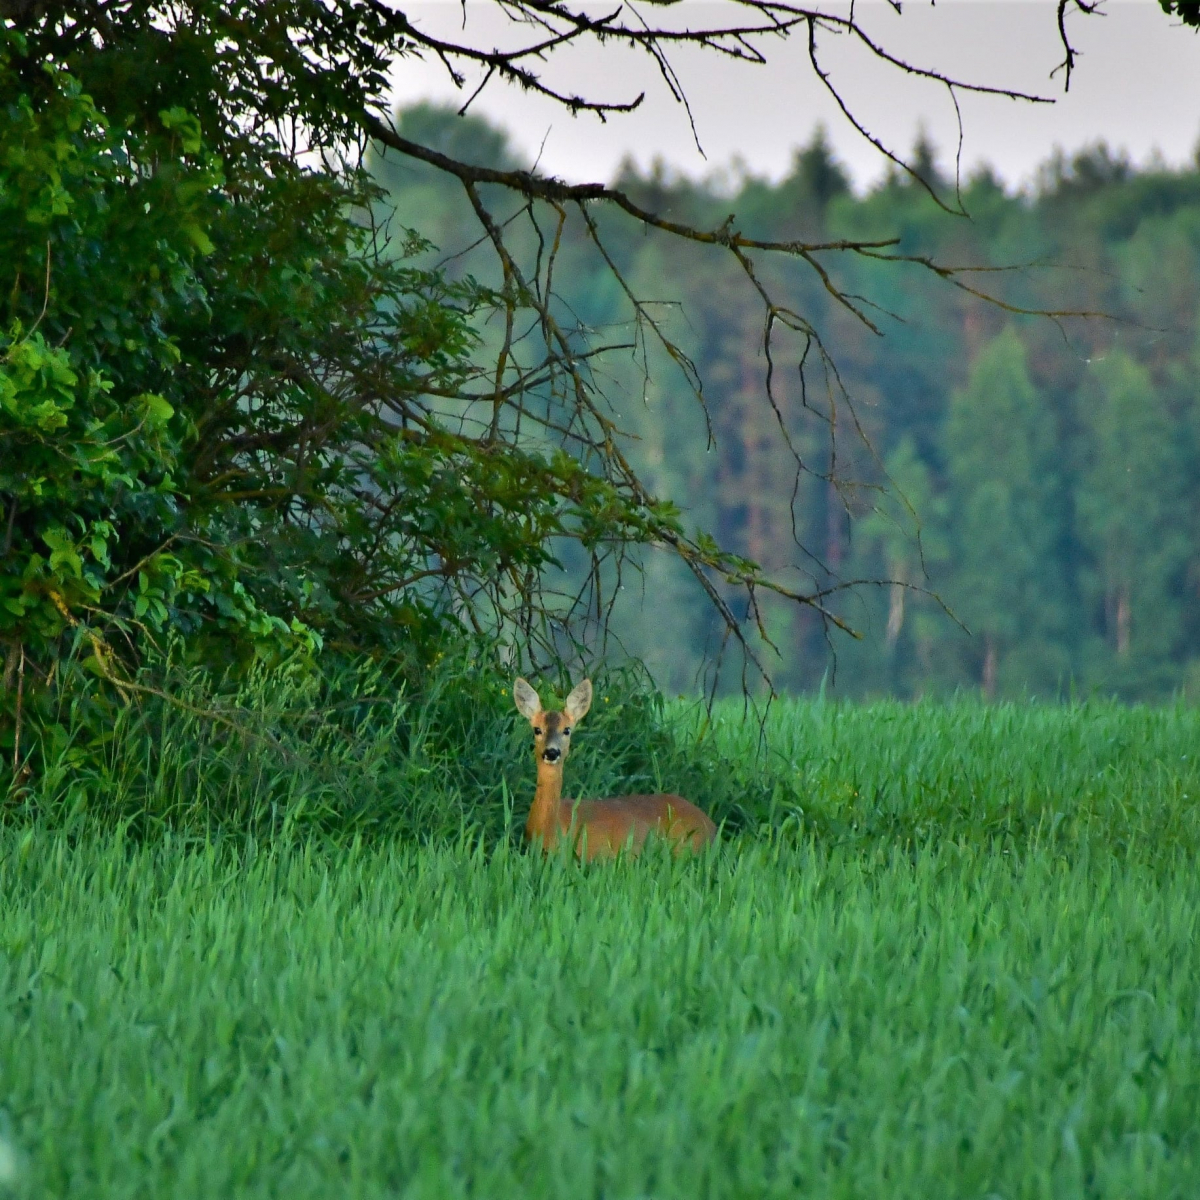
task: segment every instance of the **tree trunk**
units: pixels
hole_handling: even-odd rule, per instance
[[[1122,584],[1118,593],[1116,615],[1116,647],[1118,656],[1124,656],[1129,652],[1131,633],[1131,606],[1130,589],[1128,584]]]
[[[985,696],[989,701],[995,698],[997,663],[998,657],[996,645],[991,635],[985,635],[985,651],[982,678],[982,689]]]
[[[902,581],[898,580],[891,582],[889,594],[889,607],[885,638],[885,644],[889,650],[894,647],[902,630],[905,616],[905,609],[906,589]]]

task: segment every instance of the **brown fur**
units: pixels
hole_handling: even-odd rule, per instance
[[[651,834],[672,843],[676,853],[685,849],[697,850],[714,838],[717,830],[711,819],[691,802],[675,794],[634,795],[592,800],[562,799],[563,771],[574,726],[586,714],[591,702],[591,681],[585,680],[571,693],[562,711],[546,712],[535,692],[524,680],[517,679],[513,693],[518,709],[529,719],[535,735],[534,751],[537,768],[537,787],[525,830],[526,839],[549,853],[567,838],[580,858],[587,860],[614,856],[624,850],[638,854]]]

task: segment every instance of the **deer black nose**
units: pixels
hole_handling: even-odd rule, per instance
[[[544,760],[551,763],[556,762],[561,756],[561,750],[557,747],[550,746],[546,748],[543,754]]]

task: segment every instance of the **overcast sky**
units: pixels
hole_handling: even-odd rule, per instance
[[[1068,95],[1050,72],[1062,57],[1055,26],[1055,0],[907,0],[900,16],[882,0],[858,0],[857,13],[872,33],[891,52],[969,80],[1054,97],[1054,105],[1016,103],[997,97],[963,97],[964,170],[985,159],[1011,188],[1024,185],[1057,145],[1069,152],[1103,138],[1140,164],[1156,153],[1173,166],[1192,160],[1200,135],[1200,36],[1166,17],[1155,0],[1107,0],[1103,16],[1072,16],[1069,27],[1080,56]],[[544,69],[547,82],[594,97],[626,101],[646,91],[641,109],[603,124],[591,114],[573,118],[549,102],[496,83],[489,84],[471,110],[507,128],[515,144],[546,171],[576,181],[610,179],[627,154],[645,168],[656,157],[692,177],[726,170],[739,158],[751,173],[777,179],[788,171],[793,150],[824,122],[837,155],[861,188],[880,176],[884,160],[847,123],[810,69],[804,37],[762,43],[769,64],[756,67],[684,49],[670,59],[688,94],[704,155],[696,148],[684,109],[674,102],[647,57],[594,47],[560,54]],[[906,152],[923,124],[950,167],[958,137],[953,107],[944,86],[903,78],[842,38],[825,35],[818,46],[837,83],[864,123],[894,148]],[[467,0],[465,32],[459,0],[426,0],[404,8],[415,24],[446,39],[467,37],[485,48],[513,45],[513,30],[493,0]],[[476,75],[460,93],[438,61],[405,60],[395,76],[395,97],[400,104],[426,98],[460,105],[480,80]],[[718,18],[723,6],[710,0],[686,0],[669,8],[645,9],[647,15],[693,24]]]

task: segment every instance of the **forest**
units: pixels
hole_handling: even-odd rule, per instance
[[[1200,168],[1136,167],[1103,144],[1044,163],[1033,187],[1014,195],[984,168],[957,183],[924,138],[909,156],[920,179],[896,172],[858,196],[819,128],[777,184],[729,168],[702,182],[627,166],[616,183],[645,208],[708,229],[731,211],[757,237],[827,241],[898,237],[902,254],[982,270],[946,279],[923,267],[842,256],[828,268],[843,294],[866,297],[860,320],[815,275],[768,263],[761,276],[817,329],[839,375],[802,386],[793,362],[778,361],[770,403],[759,300],[735,266],[618,215],[598,217],[609,254],[634,295],[658,306],[655,320],[694,364],[704,392],[631,321],[628,302],[604,261],[567,232],[555,284],[582,324],[627,347],[606,359],[606,391],[643,478],[722,544],[829,597],[828,608],[858,636],[849,636],[815,609],[761,600],[772,678],[787,690],[909,697],[976,689],[988,697],[1114,695],[1131,701],[1200,690],[1200,324]],[[648,549],[622,584],[611,633],[670,690],[692,692],[719,653],[722,633],[716,612],[676,564]],[[374,163],[395,220],[430,238],[429,260],[486,279],[473,215],[457,182],[418,162],[385,157]],[[507,168],[523,166],[501,132],[477,119],[422,105],[397,115],[402,133],[467,161]]]

